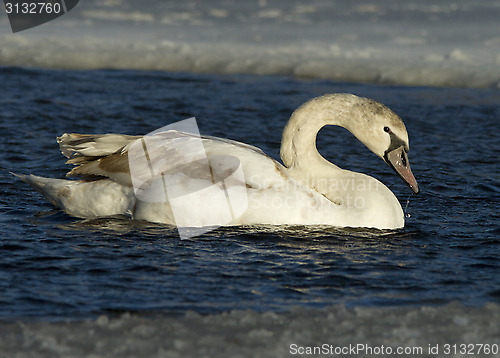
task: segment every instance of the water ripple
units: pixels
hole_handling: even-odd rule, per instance
[[[3,227],[0,245],[0,317],[10,319],[18,317],[87,317],[104,313],[131,311],[158,311],[175,314],[187,311],[218,312],[234,309],[285,310],[293,306],[321,307],[333,304],[380,306],[438,304],[454,301],[477,305],[499,300],[500,218],[498,214],[500,182],[497,166],[500,149],[496,134],[499,104],[487,101],[489,90],[473,90],[387,87],[344,84],[325,81],[298,81],[287,78],[243,76],[212,76],[129,71],[48,71],[0,68],[0,81],[8,87],[1,99],[0,127],[4,140],[0,142],[0,221]],[[412,167],[422,187],[421,195],[410,197],[406,229],[393,231],[294,226],[249,226],[221,228],[190,240],[180,240],[175,228],[130,220],[121,217],[92,220],[78,220],[56,210],[36,193],[11,175],[9,171],[63,177],[68,168],[58,150],[54,137],[66,131],[98,133],[102,132],[145,133],[174,121],[195,115],[203,133],[227,137],[259,146],[276,159],[282,129],[291,111],[305,100],[325,92],[351,92],[380,100],[396,110],[406,121],[412,142]],[[332,130],[320,132],[318,145],[323,155],[353,170],[360,170],[380,178],[396,193],[404,206],[408,197],[407,189],[378,158],[371,157],[364,147]]]

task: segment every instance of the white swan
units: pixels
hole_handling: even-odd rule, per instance
[[[267,224],[330,225],[340,227],[370,227],[382,229],[393,229],[404,227],[404,215],[400,204],[394,194],[378,180],[367,175],[342,169],[323,158],[316,149],[316,135],[324,125],[335,125],[344,127],[395,170],[416,194],[420,191],[411,170],[407,155],[409,147],[408,135],[403,122],[395,113],[379,102],[349,94],[329,94],[310,100],[294,111],[283,132],[280,154],[284,165],[268,157],[258,148],[230,140],[201,136],[201,143],[209,162],[194,159],[187,163],[182,148],[187,148],[200,138],[191,134],[172,130],[157,133],[147,139],[162,144],[132,159],[133,144],[144,143],[144,137],[113,134],[97,135],[65,134],[58,139],[62,153],[69,158],[68,162],[77,165],[67,176],[79,176],[81,180],[50,179],[31,175],[18,175],[21,179],[30,184],[53,204],[75,217],[91,218],[125,214],[137,219],[183,226]],[[143,173],[139,173],[139,184],[150,188],[159,183],[171,189],[164,198],[141,196],[131,174],[131,166],[146,158],[157,162],[155,185],[146,165]],[[182,188],[181,193],[192,193],[177,201],[191,204],[184,207],[173,207],[175,194],[172,188]],[[238,180],[233,174],[239,170],[241,175]],[[200,169],[208,166],[210,175]],[[228,203],[231,216],[227,221]],[[219,188],[214,193],[206,188]],[[193,214],[198,219],[189,221]]]

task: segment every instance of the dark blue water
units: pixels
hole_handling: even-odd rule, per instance
[[[285,310],[293,306],[324,307],[333,304],[380,306],[440,304],[456,300],[471,306],[500,301],[500,188],[499,159],[500,89],[459,89],[362,85],[272,77],[244,76],[218,76],[125,71],[54,71],[0,68],[0,211],[1,232],[0,249],[0,319],[30,318],[45,319],[78,318],[123,311],[181,314],[188,310],[209,313],[234,309]],[[9,175],[10,171],[62,178],[68,169],[54,139],[63,132],[144,134],[170,123],[195,116],[202,133],[230,138],[258,146],[274,157],[278,156],[281,131],[293,109],[309,98],[332,92],[349,92],[380,100],[403,117],[410,135],[410,159],[413,171],[421,187],[421,195],[409,198],[407,228],[398,231],[342,230],[325,227],[249,227],[221,228],[195,239],[180,240],[175,229],[168,227],[116,218],[86,221],[70,217],[56,210],[30,187]],[[318,147],[324,156],[343,167],[373,175],[387,184],[406,206],[410,191],[388,166],[340,128],[323,128],[318,139]]]

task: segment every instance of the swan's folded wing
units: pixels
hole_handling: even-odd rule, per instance
[[[84,180],[93,180],[106,177],[125,185],[133,186],[132,175],[139,182],[144,183],[161,174],[183,173],[188,178],[206,180],[210,179],[210,171],[207,166],[207,154],[204,144],[211,148],[215,146],[224,146],[225,150],[234,145],[262,153],[258,148],[227,140],[223,140],[213,137],[200,137],[192,134],[172,130],[145,136],[132,136],[116,134],[93,135],[71,134],[65,134],[57,139],[62,153],[68,158],[67,163],[76,166],[66,174],[70,177],[77,177]]]
[[[260,148],[244,143],[229,139],[203,135],[203,136],[200,137],[203,139],[204,144],[212,144],[219,145],[222,143],[227,143],[225,144],[233,145],[242,149],[248,149],[260,154],[267,156]]]
[[[276,162],[265,155],[259,148],[235,141],[207,136],[200,137],[192,134],[173,130],[169,130],[152,135],[140,136],[131,136],[115,134],[93,135],[65,134],[58,139],[63,154],[69,158],[67,163],[77,165],[66,175],[87,180],[93,180],[105,177],[127,186],[143,186],[162,175],[172,176],[187,183],[192,180],[204,182],[208,185],[231,174],[240,165],[245,168],[245,172],[256,164],[260,164],[256,169],[258,177],[263,174],[261,166],[265,163],[269,163],[273,172],[277,170]],[[236,185],[246,185],[244,182]]]
[[[93,157],[101,157],[113,154],[120,151],[134,140],[141,138],[140,136],[134,136],[118,134],[111,134],[89,135],[73,133],[66,133],[57,138],[62,154],[71,159],[75,159],[70,163],[78,163],[78,158]]]

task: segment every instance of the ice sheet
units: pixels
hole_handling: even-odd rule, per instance
[[[0,16],[0,65],[7,65],[65,69],[120,68],[213,73],[241,73],[294,76],[356,82],[469,87],[500,87],[500,33],[498,23],[500,16],[500,4],[493,0],[475,1],[435,1],[431,3],[412,0],[384,0],[371,3],[364,1],[339,1],[316,0],[305,3],[299,0],[283,1],[264,0],[243,2],[231,1],[189,1],[177,2],[117,0],[85,0],[69,13],[47,24],[12,35],[6,14]]]
[[[378,357],[393,356],[404,357],[431,356],[462,357],[464,351],[482,357],[498,357],[500,327],[497,323],[500,318],[500,307],[495,304],[488,304],[481,308],[466,307],[454,303],[439,307],[426,306],[418,307],[382,308],[359,307],[350,309],[340,306],[317,310],[294,309],[286,313],[239,311],[209,315],[189,313],[182,317],[136,316],[127,313],[114,318],[103,315],[93,320],[66,322],[0,322],[0,355],[6,357],[66,357],[170,357],[268,357],[272,358],[302,356],[320,357],[363,356]],[[306,353],[318,351],[316,347],[323,350],[322,355]]]

